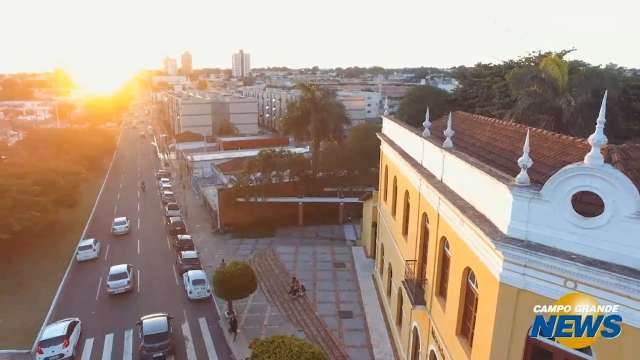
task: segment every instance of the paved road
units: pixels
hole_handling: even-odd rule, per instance
[[[102,244],[101,255],[99,259],[83,263],[73,263],[58,300],[50,321],[71,317],[79,317],[83,323],[83,334],[78,347],[78,359],[126,359],[137,358],[138,338],[135,322],[143,315],[158,312],[167,312],[174,317],[174,333],[176,341],[176,359],[231,359],[231,353],[218,322],[219,317],[211,300],[193,303],[186,298],[181,279],[174,271],[175,251],[169,246],[164,225],[163,211],[157,190],[154,176],[158,161],[149,137],[142,138],[138,135],[141,130],[124,128],[115,159],[85,237],[98,239]],[[110,265],[130,263],[139,271],[137,288],[130,293],[112,296],[106,295],[105,280]],[[117,237],[110,234],[110,227],[114,216],[128,216],[131,220],[131,230],[129,234]],[[142,179],[147,183],[147,191],[141,194],[138,184]]]

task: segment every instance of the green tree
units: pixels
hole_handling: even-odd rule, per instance
[[[436,118],[448,112],[451,108],[451,96],[445,91],[435,87],[427,85],[421,85],[409,89],[401,101],[398,113],[399,118],[405,122],[419,128],[424,120],[427,108],[428,106],[432,119]]]
[[[241,261],[234,261],[217,269],[213,276],[213,285],[216,296],[227,301],[229,311],[233,311],[233,301],[245,298],[252,294],[257,288],[257,279],[254,271],[248,263]]]
[[[376,134],[381,130],[380,126],[375,124],[365,123],[353,127],[350,131],[345,142],[349,163],[349,168],[356,171],[361,174],[367,174],[370,170],[379,167],[380,149],[380,142]]]
[[[249,360],[328,360],[327,355],[316,345],[293,336],[276,335],[262,339],[254,340],[250,346],[252,352]]]
[[[282,131],[286,134],[293,135],[296,140],[301,141],[310,141],[312,153],[312,168],[315,176],[319,167],[319,153],[321,142],[325,140],[341,141],[344,133],[344,126],[349,123],[345,110],[344,105],[337,100],[334,93],[328,89],[320,88],[314,85],[300,84],[296,87],[301,91],[300,97],[289,104],[287,113],[282,120]]]

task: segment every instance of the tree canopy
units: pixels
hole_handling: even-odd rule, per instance
[[[250,360],[327,360],[328,358],[324,352],[317,346],[294,336],[278,335],[256,340],[250,345],[251,353]]]
[[[257,278],[254,271],[248,263],[241,261],[234,261],[217,269],[213,276],[213,284],[215,295],[229,302],[230,311],[232,308],[232,301],[245,298],[252,294],[257,288]]]
[[[439,88],[427,85],[423,85],[410,88],[401,101],[398,113],[400,119],[416,127],[420,127],[423,120],[428,106],[431,118],[436,118],[448,112],[451,108],[451,102],[452,98],[449,93]]]

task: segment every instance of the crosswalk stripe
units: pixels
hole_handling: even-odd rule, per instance
[[[189,326],[188,321],[184,320],[186,321],[182,324],[182,331],[185,339],[186,351],[188,360],[196,360],[195,348],[194,345]]]
[[[81,356],[81,360],[90,360],[92,349],[94,338],[89,338],[88,340],[87,338],[84,344],[83,351]]]
[[[102,360],[110,360],[111,358],[113,338],[113,333],[108,333],[110,334],[105,335],[104,345],[102,355]]]
[[[124,339],[123,360],[131,360],[132,358],[133,342],[133,329],[125,330]]]
[[[201,316],[198,320],[205,345],[209,360],[218,360],[218,358],[210,332],[208,326],[206,319]]]

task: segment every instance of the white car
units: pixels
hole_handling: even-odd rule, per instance
[[[164,184],[172,185],[171,184],[171,179],[169,178],[164,177],[159,179],[159,186],[163,185]]]
[[[159,184],[160,190],[161,192],[166,191],[172,191],[172,187],[171,183],[161,183]]]
[[[209,298],[211,296],[211,292],[208,280],[206,274],[203,270],[191,270],[183,273],[183,281],[185,289],[187,296],[190,300],[196,300]]]
[[[176,203],[168,203],[165,207],[165,216],[168,217],[172,217],[181,216],[180,206]]]
[[[45,327],[39,339],[36,350],[35,360],[62,359],[73,358],[76,354],[76,349],[81,333],[81,321],[77,318],[67,318],[51,323]]]
[[[118,264],[110,267],[109,272],[107,279],[107,294],[117,294],[126,292],[132,290],[134,287],[135,278],[134,277],[134,269],[132,265],[128,264]]]
[[[117,235],[123,235],[128,233],[129,232],[130,224],[130,220],[126,217],[116,217],[113,221],[111,230],[112,234]]]
[[[78,262],[94,259],[98,258],[99,256],[101,245],[99,241],[93,238],[89,239],[81,240],[79,244],[77,249],[76,258]]]

